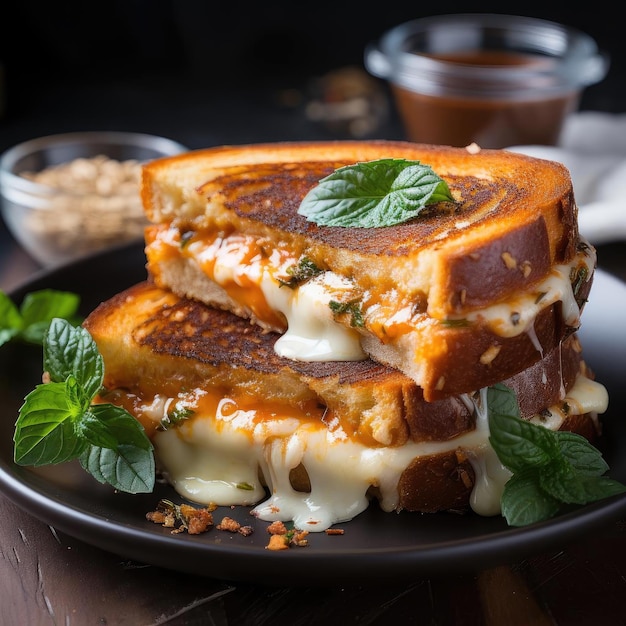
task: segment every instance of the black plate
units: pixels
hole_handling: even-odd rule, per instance
[[[145,512],[153,510],[161,497],[182,501],[169,486],[159,484],[152,494],[130,496],[99,484],[74,463],[35,470],[14,465],[12,458],[12,439],[15,420],[24,396],[39,382],[41,374],[41,348],[10,344],[0,347],[0,489],[19,506],[51,526],[88,543],[128,558],[172,569],[218,578],[279,585],[329,585],[350,580],[354,583],[442,575],[515,561],[549,550],[558,550],[591,530],[626,515],[626,497],[615,497],[527,528],[509,528],[501,517],[486,518],[475,515],[384,513],[375,504],[352,521],[341,525],[346,533],[340,536],[309,533],[309,546],[278,552],[267,551],[267,523],[252,519],[247,508],[223,509],[215,513],[217,520],[225,513],[255,527],[250,537],[213,530],[201,535],[173,534],[145,519]],[[626,483],[626,455],[617,451],[626,449],[626,384],[626,336],[622,314],[626,308],[626,285],[598,270],[580,334],[587,359],[610,394],[610,408],[603,418],[605,435],[602,447],[613,477]],[[84,314],[115,293],[146,277],[144,251],[139,244],[107,252],[39,275],[10,295],[19,303],[26,292],[44,288],[73,290],[81,295]]]

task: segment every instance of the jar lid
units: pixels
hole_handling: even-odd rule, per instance
[[[602,80],[608,71],[609,59],[606,53],[600,52],[594,39],[577,29],[543,19],[495,14],[457,14],[421,18],[401,24],[384,33],[378,42],[369,45],[365,52],[365,66],[371,74],[411,91],[432,95],[459,95],[484,98],[513,98],[536,97],[538,90],[546,94],[577,90]]]

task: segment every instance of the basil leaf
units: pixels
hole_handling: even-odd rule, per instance
[[[14,436],[14,459],[17,464],[38,466],[64,462],[78,457],[85,447],[85,442],[76,436],[74,429],[74,421],[81,412],[81,407],[70,401],[67,392],[67,382],[39,385],[27,395],[19,413]]]
[[[561,505],[557,499],[548,494],[539,487],[537,474],[531,471],[515,474],[507,481],[501,499],[501,506],[502,514],[506,519],[508,524],[512,526],[524,526],[551,518],[559,512]]]
[[[440,202],[454,202],[447,183],[434,172],[432,168],[419,162],[393,158],[359,163],[340,168],[322,180],[306,194],[297,212],[318,225],[371,228],[395,225],[413,219],[428,205]]]
[[[122,444],[115,450],[90,445],[79,458],[81,466],[100,482],[110,484],[119,490],[133,494],[140,493],[148,493],[153,490],[155,479],[155,464],[153,452],[136,446]]]
[[[84,392],[91,400],[101,388],[104,374],[103,360],[91,335],[83,327],[74,327],[66,320],[55,318],[51,323],[45,337],[44,346],[44,370],[48,372],[52,381],[60,382],[66,379],[70,374],[74,375],[80,385],[84,388]]]

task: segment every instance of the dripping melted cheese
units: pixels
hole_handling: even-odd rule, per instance
[[[146,427],[154,442],[157,459],[169,481],[180,495],[194,502],[254,506],[252,513],[265,521],[292,521],[297,528],[319,533],[334,524],[350,520],[368,507],[370,487],[375,487],[383,510],[392,511],[400,509],[398,482],[404,470],[416,458],[460,449],[471,462],[476,476],[471,502],[472,509],[483,516],[499,514],[502,489],[511,474],[501,465],[490,444],[484,390],[476,406],[476,428],[450,441],[410,443],[396,447],[372,447],[342,428],[338,420],[318,410],[306,410],[284,406],[262,406],[216,396],[201,389],[174,399],[159,395],[144,400],[119,397]],[[580,374],[565,399],[570,413],[603,413],[608,402],[605,388]],[[171,414],[172,404],[194,411],[193,415],[164,430],[157,428]],[[294,489],[289,474],[297,468],[304,468],[311,487],[306,492]],[[562,406],[550,408],[550,423],[538,422],[557,430],[565,418]],[[464,402],[474,404],[470,396],[463,396]]]
[[[351,325],[336,322],[328,305],[331,300],[342,302],[359,301],[365,328],[385,343],[396,341],[405,335],[413,334],[416,347],[415,361],[427,360],[430,356],[419,351],[429,351],[429,325],[455,320],[436,320],[423,313],[415,313],[415,303],[395,291],[363,293],[351,279],[326,271],[294,288],[284,286],[301,259],[285,248],[275,247],[261,239],[234,232],[228,235],[207,232],[195,235],[181,246],[181,234],[177,227],[163,227],[157,229],[155,239],[146,247],[149,263],[158,264],[160,259],[173,255],[180,255],[195,262],[209,278],[218,284],[236,301],[247,308],[260,324],[284,333],[274,348],[281,356],[302,361],[356,360],[367,358],[360,344],[360,335]],[[525,332],[534,340],[538,352],[543,352],[534,333],[534,321],[541,310],[558,301],[562,302],[562,312],[565,325],[578,327],[580,313],[570,278],[581,267],[585,267],[590,278],[595,266],[595,253],[591,246],[579,252],[570,264],[555,266],[547,276],[530,290],[501,303],[474,311],[463,317],[468,322],[482,324],[501,337],[513,337]]]

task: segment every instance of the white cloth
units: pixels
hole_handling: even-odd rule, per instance
[[[581,234],[594,245],[616,241],[626,241],[626,114],[616,114],[588,111],[572,114],[566,121],[559,145],[555,146],[525,145],[511,146],[509,150],[563,163],[568,169],[572,178],[575,196],[579,209],[579,226]]]

